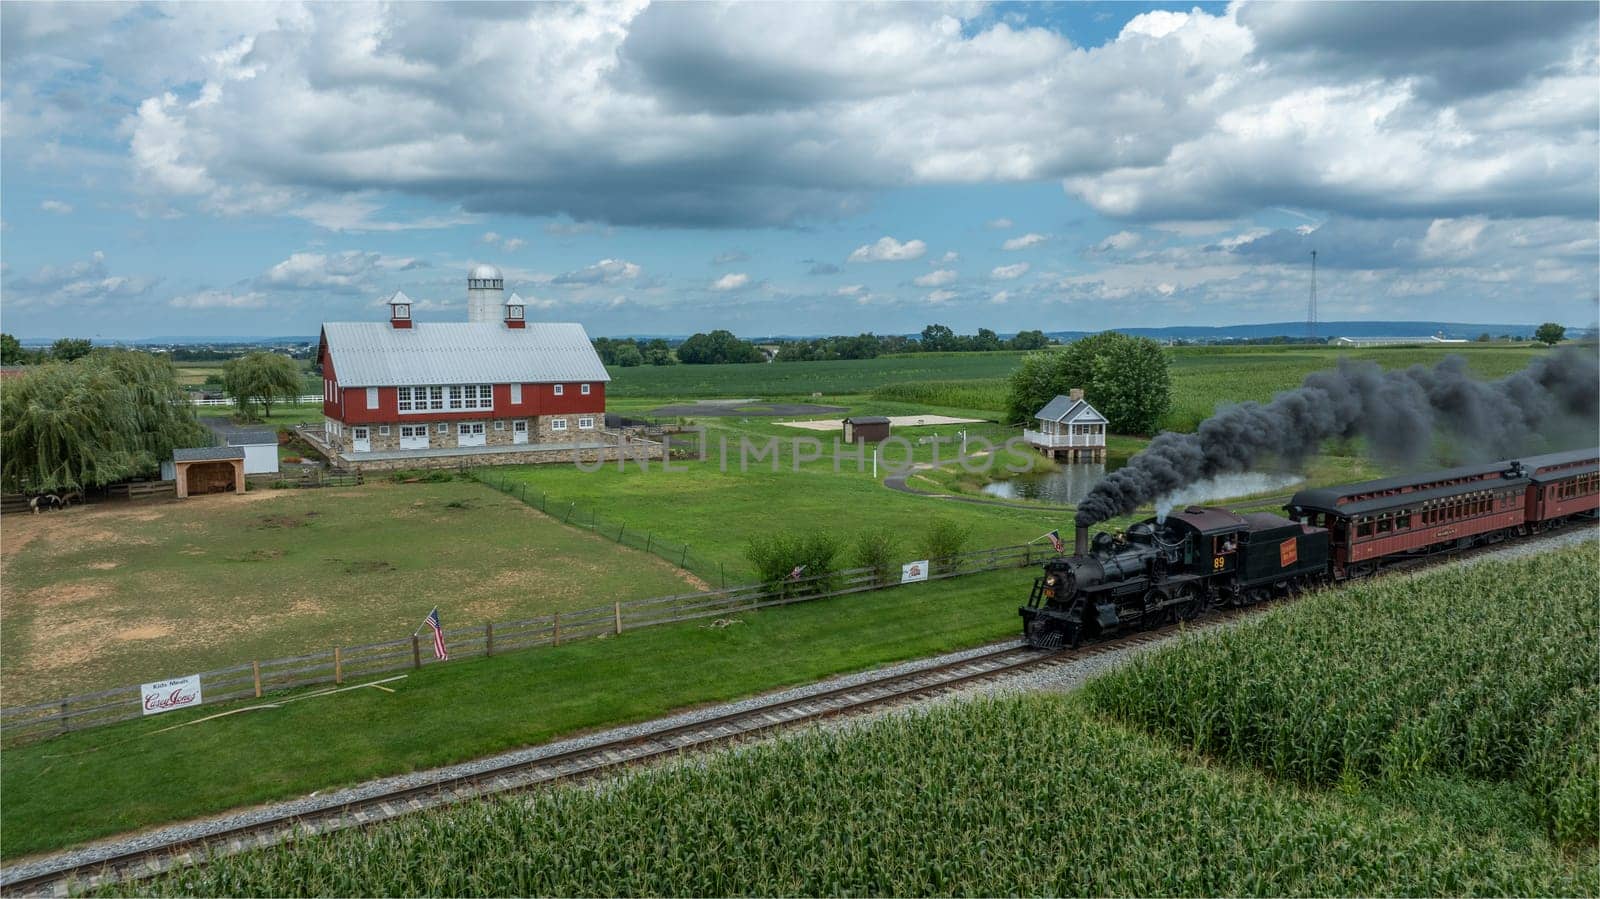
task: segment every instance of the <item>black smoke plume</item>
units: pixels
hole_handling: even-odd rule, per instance
[[[1194,434],[1162,433],[1124,467],[1108,476],[1077,506],[1076,523],[1083,527],[1132,511],[1178,489],[1215,476],[1249,471],[1265,458],[1296,466],[1331,438],[1363,438],[1370,451],[1389,464],[1413,465],[1430,457],[1440,437],[1455,462],[1499,459],[1535,450],[1545,451],[1594,442],[1600,421],[1600,367],[1594,353],[1572,348],[1538,358],[1523,370],[1491,383],[1472,378],[1462,357],[1449,356],[1430,369],[1419,365],[1387,373],[1373,363],[1341,361],[1336,369],[1310,374],[1299,388],[1281,393],[1266,403],[1248,402],[1225,408],[1202,423]]]

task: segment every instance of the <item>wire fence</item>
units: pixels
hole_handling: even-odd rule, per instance
[[[707,591],[628,601],[512,621],[445,629],[450,662],[579,641],[617,636],[630,630],[755,611],[802,602],[858,594],[902,586],[901,565],[878,568],[856,568],[767,583],[748,584]],[[289,657],[245,662],[199,673],[204,705],[263,696],[277,692],[439,664],[429,640],[415,636]],[[145,714],[142,686],[125,686],[0,710],[0,735],[8,746],[141,717]],[[1031,544],[981,550],[934,560],[925,580],[936,581],[984,572],[1030,566],[1054,553]]]
[[[726,568],[723,563],[698,554],[686,543],[664,539],[651,530],[627,527],[625,523],[607,520],[594,505],[554,498],[523,481],[510,479],[493,472],[476,469],[468,472],[475,480],[521,501],[568,525],[583,528],[614,542],[655,555],[698,576],[709,585],[725,589],[728,585]]]

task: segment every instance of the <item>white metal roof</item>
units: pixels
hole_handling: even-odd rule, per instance
[[[396,329],[386,322],[325,322],[322,338],[332,358],[335,373],[341,386],[403,386],[478,383],[606,382],[610,380],[582,325],[574,323],[527,323],[523,329],[508,328],[501,322],[418,322],[408,329]]]
[[[503,280],[501,271],[495,266],[491,264],[480,264],[473,267],[469,273],[469,279],[476,280]]]

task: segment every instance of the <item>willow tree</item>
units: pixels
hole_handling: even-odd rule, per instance
[[[0,479],[8,490],[35,492],[78,489],[156,473],[174,447],[202,445],[209,441],[179,387],[171,363],[143,353],[102,350],[72,363],[49,363],[21,377],[0,382]]]
[[[272,403],[277,400],[293,400],[300,396],[304,386],[303,378],[296,361],[280,354],[264,351],[255,351],[225,363],[223,371],[223,386],[225,391],[236,399],[241,413],[249,415],[257,402],[263,406],[265,415],[270,416]]]

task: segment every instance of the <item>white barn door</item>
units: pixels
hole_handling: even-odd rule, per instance
[[[353,448],[354,452],[371,452],[370,428],[359,426],[352,428]]]
[[[513,444],[524,444],[528,443],[528,422],[525,420],[515,420],[512,422],[513,432]]]
[[[400,448],[406,450],[427,449],[429,445],[429,425],[401,425],[400,430]]]
[[[486,432],[484,423],[480,422],[462,423],[458,425],[458,447],[486,446]]]

